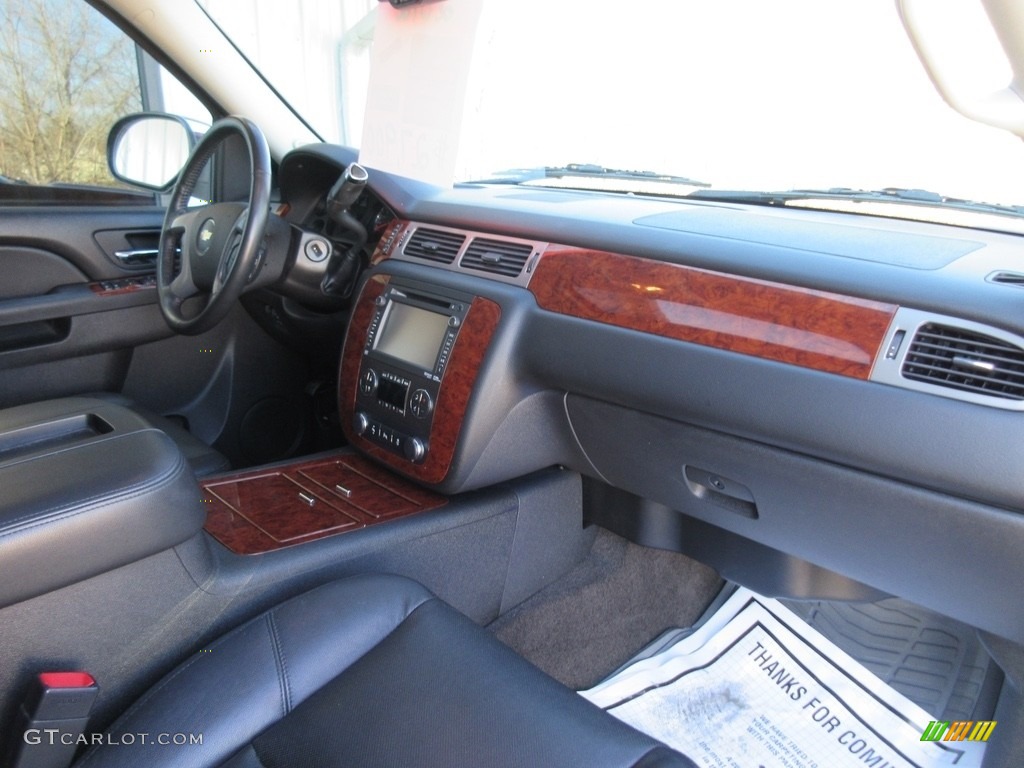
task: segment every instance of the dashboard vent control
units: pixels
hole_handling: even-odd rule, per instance
[[[419,227],[414,233],[403,250],[404,255],[420,259],[451,265],[466,239],[465,235],[452,232]]]
[[[533,246],[528,243],[511,242],[484,238],[476,238],[470,244],[461,260],[460,265],[465,268],[511,277],[519,276],[533,251]]]
[[[911,343],[902,366],[901,373],[904,378],[959,390],[1012,400],[1024,400],[1024,348],[987,335],[937,323],[927,323],[918,330]]]

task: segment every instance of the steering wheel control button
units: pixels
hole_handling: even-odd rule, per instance
[[[247,283],[251,283],[258,275],[263,265],[266,252],[265,246],[260,249],[257,255],[256,261],[247,277]]]
[[[327,259],[330,254],[331,250],[329,243],[325,240],[320,238],[314,238],[305,243],[304,249],[304,253],[309,260],[315,263],[320,263]]]
[[[360,377],[360,383],[359,385],[361,393],[365,395],[371,395],[377,390],[378,384],[378,378],[376,373],[373,369],[367,368]]]
[[[413,415],[418,418],[426,418],[433,411],[434,404],[429,392],[425,389],[420,388],[415,391],[410,400],[410,409]]]

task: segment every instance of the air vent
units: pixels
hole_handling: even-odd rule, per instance
[[[987,279],[991,282],[1011,285],[1024,286],[1024,273],[1009,271],[999,271],[989,275]]]
[[[533,246],[528,243],[509,242],[484,238],[476,238],[471,243],[462,258],[460,264],[464,268],[487,272],[512,278],[517,277],[522,271],[533,250]]]
[[[452,263],[466,239],[465,235],[457,233],[420,227],[415,232],[403,250],[404,255],[425,260],[447,264]]]
[[[1024,400],[1024,349],[988,335],[936,323],[927,323],[919,329],[909,348],[901,370],[902,376],[909,379],[968,392],[1017,401]]]

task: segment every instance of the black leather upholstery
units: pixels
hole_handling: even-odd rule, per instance
[[[445,766],[489,766],[693,766],[691,761],[608,715],[529,664],[482,629],[411,581],[394,576],[366,575],[330,583],[280,605],[230,633],[168,675],[114,724],[101,746],[94,747],[77,765],[86,768],[105,766],[231,766],[235,768],[289,766]],[[202,746],[125,745],[124,734],[202,734]]]
[[[15,433],[39,425],[86,414],[95,414],[110,426],[115,433],[154,428],[167,434],[185,457],[196,476],[200,477],[229,469],[231,465],[224,456],[192,435],[180,425],[141,406],[122,395],[111,393],[94,393],[89,395],[54,399],[0,410],[0,456],[3,452],[2,444],[17,441]]]
[[[0,559],[4,578],[0,579],[0,608],[77,582],[175,546],[200,532],[206,516],[194,478],[180,452],[166,435],[150,427],[93,435],[86,429],[73,430],[69,441],[65,423],[56,432],[48,422],[45,429],[2,433],[6,437],[33,437],[34,441],[14,440],[0,454]],[[72,419],[72,426],[83,423]]]
[[[228,459],[223,455],[194,436],[181,425],[119,394],[107,393],[94,393],[86,397],[127,408],[151,426],[164,432],[173,440],[188,462],[196,476],[200,477],[225,471],[231,468]]]

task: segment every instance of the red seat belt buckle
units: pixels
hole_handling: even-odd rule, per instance
[[[45,672],[37,675],[18,712],[18,723],[13,731],[14,741],[10,748],[11,760],[8,764],[13,768],[68,768],[80,747],[93,703],[99,691],[99,686],[89,673],[78,671],[63,672]]]

